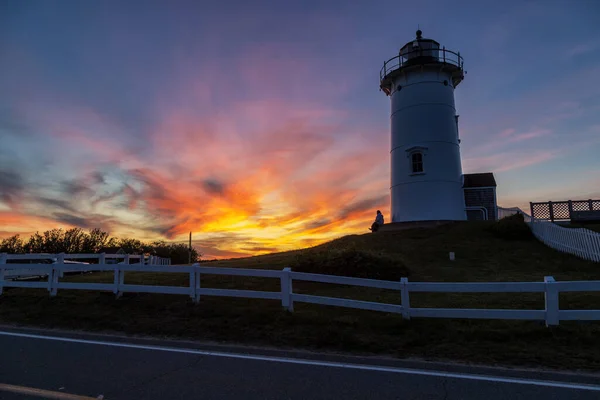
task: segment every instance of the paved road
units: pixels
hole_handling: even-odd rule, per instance
[[[226,349],[187,343],[20,330],[3,328],[0,332],[0,400],[44,399],[49,397],[21,394],[27,390],[36,389],[81,396],[72,399],[102,398],[106,400],[157,399],[331,399],[437,399],[454,400],[483,399],[487,400],[506,399],[600,399],[600,378],[595,376],[532,373],[465,367],[455,367],[419,364],[417,368],[409,363],[391,360],[310,355],[302,355],[263,350],[234,348]]]

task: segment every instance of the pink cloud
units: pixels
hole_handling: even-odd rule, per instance
[[[515,145],[522,146],[522,142],[528,141],[534,139],[551,136],[554,133],[548,129],[536,129],[519,133],[515,128],[510,128],[502,131],[483,144],[475,146],[472,148],[467,148],[468,153],[485,154],[485,158],[492,158],[496,156],[505,157],[501,154],[508,153],[509,148],[515,148]],[[518,147],[515,151],[519,152]]]
[[[517,151],[513,152],[504,152],[488,156],[469,158],[465,158],[463,161],[464,170],[470,172],[476,172],[489,171],[497,173],[523,168],[552,160],[560,155],[558,151],[538,151],[534,152],[524,151]]]
[[[524,133],[520,133],[515,135],[510,136],[509,140],[507,141],[512,142],[519,142],[535,138],[537,138],[545,136],[552,134],[552,131],[548,129],[536,129],[538,130],[529,131]]]
[[[498,136],[503,138],[505,137],[509,137],[513,135],[516,131],[514,128],[509,128],[511,129],[506,129],[502,131],[498,134]]]
[[[570,58],[582,55],[594,51],[600,47],[600,41],[591,41],[589,42],[576,44],[571,47],[564,53],[566,58]]]

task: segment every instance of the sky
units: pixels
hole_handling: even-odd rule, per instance
[[[350,233],[366,233],[378,209],[389,216],[390,153],[389,100],[379,89],[379,73],[384,61],[395,56],[402,45],[414,38],[416,29],[464,56],[466,77],[455,92],[460,128],[463,173],[495,172],[499,206],[527,208],[530,201],[600,198],[600,3],[594,0],[554,1],[268,1],[104,1],[3,0],[0,7],[0,237],[58,228],[101,228],[116,236],[184,242],[191,230],[195,247],[207,258],[238,257],[306,247]]]

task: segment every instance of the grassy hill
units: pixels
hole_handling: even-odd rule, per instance
[[[400,315],[297,303],[294,314],[285,312],[277,301],[205,297],[196,306],[185,296],[145,294],[126,294],[117,301],[111,293],[59,290],[57,298],[49,298],[46,290],[8,289],[0,298],[0,322],[99,331],[112,331],[168,337],[182,337],[204,340],[350,352],[502,364],[597,370],[600,366],[599,323],[561,322],[561,326],[549,329],[539,322],[420,319],[403,321]],[[349,236],[309,249],[241,259],[210,262],[211,266],[276,269],[287,267],[299,271],[392,280],[405,276],[411,281],[463,282],[492,281],[542,281],[544,276],[551,275],[557,280],[600,280],[600,265],[557,252],[538,242],[518,217],[500,222],[456,223],[432,229],[420,229]],[[543,293],[503,294],[476,294],[413,293],[411,297],[411,307],[528,308],[543,309]],[[400,304],[400,294],[394,291],[295,281],[294,292],[395,303]],[[279,291],[278,279],[217,276],[202,276],[202,287]],[[189,277],[183,274],[128,273],[125,283],[188,285]],[[600,309],[600,294],[567,292],[560,297],[561,309]],[[66,278],[73,281],[112,282],[112,274],[97,273]],[[450,261],[447,254],[455,251],[456,261]]]

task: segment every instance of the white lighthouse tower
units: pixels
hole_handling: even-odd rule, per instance
[[[402,46],[398,55],[385,62],[380,74],[380,87],[391,99],[391,222],[466,220],[460,151],[460,141],[458,135],[458,116],[455,109],[454,90],[463,79],[463,60],[459,54],[441,47],[437,41],[422,38],[422,32],[417,30],[416,39]]]

